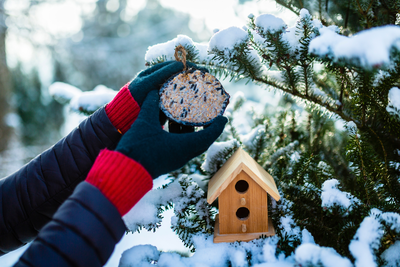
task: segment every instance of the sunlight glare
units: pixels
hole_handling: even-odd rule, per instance
[[[236,26],[241,27],[247,24],[247,18],[250,13],[254,14],[256,16],[265,13],[269,13],[277,16],[281,18],[286,22],[288,26],[292,26],[297,18],[295,14],[287,10],[282,8],[273,1],[272,0],[258,1],[250,1],[240,5],[238,4],[238,0],[208,0],[198,1],[176,0],[160,0],[161,4],[166,7],[190,14],[190,16],[198,21],[203,19],[205,22],[205,26],[210,30],[226,28],[232,26]]]
[[[146,0],[129,0],[131,1],[127,1],[127,5],[126,8],[121,15],[121,19],[127,22],[131,20],[136,14],[146,6]]]
[[[75,33],[79,31],[82,25],[82,20],[80,16],[81,12],[80,5],[73,2],[63,2],[61,3],[47,3],[32,7],[31,14],[38,24],[51,34],[58,36],[60,35],[71,34]]]

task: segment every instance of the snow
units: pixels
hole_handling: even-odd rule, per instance
[[[149,245],[139,245],[134,247],[133,247],[123,252],[121,258],[119,265],[121,267],[131,267],[140,266],[144,267],[149,266],[155,266],[150,263],[152,259],[157,260],[158,260],[160,252],[159,252],[155,246]],[[136,255],[140,255],[137,258]]]
[[[350,260],[341,256],[333,248],[325,247],[321,247],[317,245],[309,243],[305,243],[297,247],[295,253],[295,257],[296,263],[301,266],[316,265],[320,264],[325,267],[352,267]]]
[[[294,151],[290,157],[290,160],[296,163],[300,160],[301,157],[299,152],[298,151]]]
[[[300,232],[301,232],[299,227],[297,226],[296,225],[293,219],[292,215],[288,215],[288,214],[283,217],[281,217],[280,221],[283,231],[282,229],[282,234],[285,235],[285,234],[289,236],[299,236]]]
[[[79,112],[83,110],[87,112],[91,113],[95,111],[99,108],[108,103],[113,99],[118,92],[103,85],[98,85],[91,91],[86,91],[84,92],[78,88],[69,84],[60,82],[55,82],[49,86],[49,91],[50,95],[56,99],[61,102],[70,102],[70,109],[74,111]]]
[[[139,248],[135,253],[124,254],[120,262],[128,262],[143,263],[143,266],[150,261],[157,261],[157,266],[177,266],[198,267],[202,266],[207,267],[217,267],[230,265],[231,266],[248,266],[247,257],[249,251],[253,256],[252,261],[252,265],[257,266],[293,266],[294,262],[291,256],[287,258],[282,254],[275,256],[277,242],[278,238],[274,237],[262,240],[256,240],[249,242],[244,242],[239,245],[236,243],[213,243],[212,236],[202,234],[194,237],[194,241],[196,248],[196,252],[190,257],[182,257],[178,254],[173,252],[162,252],[159,256],[155,253],[155,249],[148,246]],[[130,265],[122,265],[125,266],[132,266]],[[148,249],[148,251],[143,250]]]
[[[234,26],[224,29],[214,34],[211,38],[209,42],[208,51],[210,53],[213,51],[220,51],[224,53],[227,58],[232,57],[235,53],[234,48],[239,46],[247,42],[249,37],[247,32],[240,28],[235,26]]]
[[[53,97],[57,99],[61,99],[67,101],[67,102],[71,100],[73,98],[78,96],[83,92],[78,88],[76,87],[66,83],[60,82],[55,82],[49,86],[49,94]]]
[[[398,87],[394,87],[389,90],[389,92],[388,97],[389,101],[388,105],[386,109],[389,112],[395,112],[395,110],[400,111],[400,90]],[[394,107],[395,109],[393,109]]]
[[[311,244],[315,244],[315,242],[314,238],[310,232],[306,229],[303,229],[302,232],[302,244],[310,243]]]
[[[396,267],[400,266],[400,252],[399,254],[400,248],[400,242],[398,239],[397,241],[382,253],[381,258],[385,261],[386,261],[385,267]]]
[[[374,68],[384,66],[388,66],[390,63],[390,53],[392,48],[400,49],[400,27],[391,25],[368,29],[360,32],[351,37],[346,37],[335,32],[335,28],[324,27],[319,30],[321,35],[311,40],[309,48],[310,53],[318,55],[322,57],[327,56],[333,58],[334,61],[345,60],[357,64],[366,68]]]
[[[292,26],[294,27],[289,27],[282,35],[282,40],[287,42],[288,43],[290,47],[290,51],[293,57],[294,53],[298,48],[299,46],[299,40],[301,36],[297,34],[296,33],[296,26]]]
[[[218,161],[223,161],[227,160],[222,156],[224,156],[223,152],[228,149],[235,147],[239,147],[239,143],[237,140],[233,139],[225,142],[215,142],[211,145],[207,151],[206,155],[206,159],[202,165],[201,164],[201,168],[205,171],[210,173],[214,173],[217,171],[217,167],[214,163]]]
[[[267,70],[265,73],[265,74],[268,78],[272,78],[273,81],[279,82],[283,83],[285,80],[283,75],[284,73],[283,71],[273,70]]]
[[[242,106],[246,101],[246,99],[245,95],[242,91],[238,91],[232,96],[230,106],[229,104],[226,110],[228,112],[233,112],[235,108],[235,110],[236,110]]]
[[[376,209],[372,209],[369,216],[365,218],[362,222],[349,246],[349,250],[355,259],[355,267],[376,267],[375,257],[373,251],[378,249],[380,244],[380,240],[384,233],[382,226],[376,217],[382,213]]]
[[[265,126],[263,125],[259,125],[250,131],[248,134],[239,136],[242,142],[242,144],[246,146],[251,148],[256,146],[255,142],[257,137],[265,134]]]
[[[165,56],[165,60],[167,61],[172,60],[176,60],[175,59],[174,55],[176,46],[180,44],[185,47],[186,46],[193,46],[195,45],[192,39],[189,37],[185,35],[178,35],[177,37],[171,40],[164,43],[160,43],[149,47],[145,55],[145,61],[147,62],[151,62],[155,61],[156,62],[160,57]]]
[[[357,125],[352,121],[348,122],[347,121],[346,128],[350,131],[356,132],[357,130]]]
[[[275,151],[270,157],[267,163],[269,165],[273,163],[277,160],[282,156],[290,153],[291,152],[298,146],[299,142],[296,140],[286,145],[288,146],[282,147],[280,148]]]
[[[322,203],[321,207],[326,207],[330,208],[336,205],[345,208],[343,209],[347,209],[351,210],[351,205],[359,201],[354,197],[352,197],[349,193],[340,191],[337,187],[339,185],[339,181],[335,179],[329,179],[331,180],[326,180],[322,185],[322,191],[321,195]]]
[[[308,10],[304,8],[303,7],[300,11],[300,16],[298,17],[302,18],[311,17],[311,16]]]
[[[255,20],[255,25],[257,26],[259,31],[263,34],[267,34],[267,32],[273,33],[278,32],[284,30],[287,26],[285,22],[282,19],[270,14],[264,14],[257,16]]]
[[[155,266],[149,264],[154,262],[158,266],[226,266],[229,262],[230,266],[248,266],[246,254],[251,253],[253,266],[261,267],[284,266],[296,266],[320,265],[326,267],[349,267],[353,266],[350,260],[340,255],[333,248],[317,246],[311,233],[305,229],[301,230],[295,223],[291,215],[286,215],[279,221],[278,225],[282,230],[282,234],[290,238],[301,238],[301,243],[290,257],[286,257],[283,253],[276,255],[279,236],[247,242],[237,243],[222,243],[214,244],[212,236],[204,234],[197,234],[192,238],[197,251],[190,257],[182,256],[175,252],[161,252],[153,245],[138,245],[124,252],[120,261],[120,266]],[[372,209],[369,216],[364,219],[349,246],[350,251],[355,259],[355,267],[368,267],[377,266],[372,252],[379,248],[380,240],[383,235],[382,221],[393,230],[400,232],[400,215],[396,213],[383,213],[376,209]],[[398,241],[382,253],[382,259],[386,261],[386,267],[398,266],[400,259],[398,252],[400,247],[400,242]]]
[[[203,64],[210,64],[212,61],[213,56],[209,54],[208,53],[208,44],[196,43],[196,46],[198,50],[198,54],[199,62]]]
[[[118,92],[103,85],[98,85],[91,91],[85,91],[71,99],[70,108],[75,111],[79,111],[84,110],[91,113],[95,111],[99,108],[110,102],[114,98]]]
[[[158,224],[162,221],[158,216],[158,206],[162,205],[167,205],[169,202],[176,201],[181,194],[182,194],[182,190],[179,184],[179,179],[177,179],[171,183],[164,189],[160,188],[154,189],[149,192],[123,217],[124,222],[128,229],[132,231],[136,231],[140,225],[154,225]]]

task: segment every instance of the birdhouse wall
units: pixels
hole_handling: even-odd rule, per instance
[[[268,232],[268,223],[267,192],[262,188],[242,170],[237,176],[220,195],[218,200],[219,206],[219,228],[220,234],[228,234],[251,233]],[[247,182],[248,188],[244,192],[245,187]],[[245,215],[248,211],[248,216]]]

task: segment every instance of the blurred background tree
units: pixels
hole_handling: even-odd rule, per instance
[[[9,71],[6,59],[6,34],[7,30],[6,21],[6,14],[4,11],[4,4],[5,0],[0,0],[0,152],[6,148],[9,136],[11,130],[6,121],[6,115],[9,110],[9,104],[8,100],[11,89],[11,87],[9,75]]]
[[[36,1],[22,0],[10,1],[0,0],[0,89],[0,151],[7,149],[7,145],[15,143],[12,149],[30,149],[29,153],[23,152],[22,165],[63,136],[64,115],[69,111],[49,97],[48,86],[55,81],[67,82],[85,91],[91,90],[100,83],[110,88],[117,90],[134,77],[136,73],[144,68],[144,54],[150,45],[169,40],[179,34],[191,35],[197,41],[208,40],[212,32],[203,27],[201,31],[193,32],[190,28],[190,15],[163,6],[159,0],[138,1],[122,0],[65,1],[53,0]],[[13,152],[5,151],[4,157],[9,157]],[[56,26],[57,16],[63,25]],[[14,133],[12,139],[7,138],[12,131]],[[70,18],[62,14],[74,14]],[[72,12],[66,9],[73,8]]]
[[[157,43],[164,42],[180,34],[189,35],[198,40],[199,32],[193,32],[189,27],[190,16],[188,14],[180,13],[162,6],[158,0],[142,1],[142,6],[140,10],[140,1],[114,0],[98,0],[95,9],[90,15],[84,17],[83,24],[81,30],[71,38],[62,39],[55,49],[54,58],[59,61],[65,74],[67,82],[85,90],[92,90],[98,83],[117,90],[133,78],[135,74],[144,68],[144,55],[148,47]]]

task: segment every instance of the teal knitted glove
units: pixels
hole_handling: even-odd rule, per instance
[[[131,94],[140,107],[141,106],[148,93],[153,90],[159,90],[164,83],[172,76],[177,73],[183,71],[183,63],[176,61],[167,61],[153,66],[139,73],[129,85],[128,87]],[[199,69],[205,71],[209,71],[206,69],[198,66],[192,63],[188,62],[187,63],[188,68],[192,68]]]
[[[161,128],[159,121],[159,95],[157,89],[148,93],[137,119],[132,126],[121,139],[117,146],[116,150],[122,153],[140,163],[149,173],[153,179],[163,174],[165,174],[180,168],[190,160],[206,151],[209,147],[219,136],[222,132],[227,121],[227,118],[220,116],[216,118],[214,122],[205,129],[197,132],[180,134],[168,133]]]

